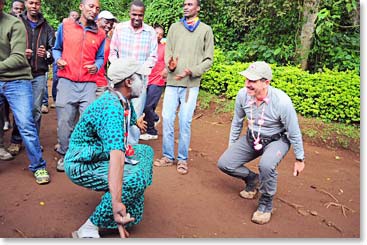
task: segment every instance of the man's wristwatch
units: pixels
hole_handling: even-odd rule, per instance
[[[296,161],[303,162],[305,160],[303,159],[296,158]]]

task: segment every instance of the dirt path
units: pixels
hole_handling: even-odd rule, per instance
[[[238,196],[243,187],[243,183],[220,172],[216,166],[216,161],[225,149],[227,145],[230,126],[229,119],[204,112],[202,116],[193,120],[190,159],[190,173],[184,177],[177,173],[174,167],[154,168],[153,184],[146,190],[144,220],[131,230],[131,238],[197,238],[236,238],[289,237],[308,238],[312,237],[349,238],[360,238],[360,156],[347,151],[329,149],[305,144],[305,150],[307,159],[305,171],[298,177],[291,176],[294,158],[292,149],[278,167],[279,177],[278,191],[274,203],[275,209],[271,223],[261,226],[251,223],[251,215],[258,205],[256,200],[244,200]],[[49,114],[44,115],[42,121],[41,142],[44,147],[44,155],[53,181],[48,185],[38,187],[27,168],[28,161],[24,151],[14,160],[0,163],[0,237],[70,237],[71,232],[79,227],[93,211],[98,202],[101,194],[77,186],[71,183],[64,173],[59,173],[55,170],[57,154],[52,150],[56,140],[56,117],[55,110],[51,109]],[[161,157],[161,134],[158,140],[146,142],[155,150],[156,157]],[[119,237],[115,231],[102,231],[102,237]],[[256,161],[249,165],[256,172]],[[325,206],[330,202],[334,202],[336,206]],[[10,131],[5,136],[9,142]],[[344,205],[345,215],[340,204]]]

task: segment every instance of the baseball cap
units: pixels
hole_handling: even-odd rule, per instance
[[[240,74],[250,80],[259,80],[263,78],[270,80],[272,79],[272,72],[271,68],[266,62],[262,61],[259,61],[252,63],[247,69],[239,73]]]
[[[104,10],[100,12],[98,16],[98,19],[103,18],[109,20],[113,20],[111,19],[116,20],[117,20],[112,13],[106,10]]]
[[[149,75],[151,71],[151,69],[141,64],[137,61],[133,59],[129,58],[125,58],[127,59],[118,59],[112,60],[107,72],[107,75],[109,79],[112,84],[116,84],[122,82],[122,81],[136,73],[136,74],[145,75]]]

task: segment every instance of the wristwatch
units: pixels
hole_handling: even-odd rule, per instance
[[[305,160],[303,159],[296,158],[296,161],[303,162]]]

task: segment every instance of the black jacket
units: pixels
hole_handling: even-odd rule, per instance
[[[40,75],[44,75],[49,69],[49,64],[52,64],[53,60],[52,55],[52,48],[54,44],[55,40],[55,34],[54,30],[47,22],[43,17],[43,15],[39,12],[39,19],[36,28],[32,29],[30,24],[27,18],[27,12],[25,11],[20,17],[24,24],[26,28],[27,34],[27,49],[31,49],[33,51],[32,58],[28,60],[32,70],[32,75],[35,77]],[[37,50],[43,44],[47,52],[49,57],[42,58],[37,56]]]

